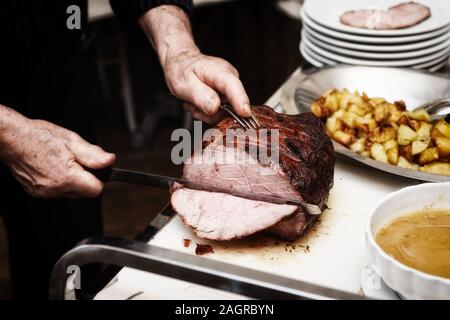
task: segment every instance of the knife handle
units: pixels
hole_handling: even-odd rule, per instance
[[[114,170],[112,166],[110,166],[102,169],[98,169],[84,168],[85,170],[93,175],[102,182],[106,183],[107,182],[111,181],[112,175],[113,177],[113,172]]]

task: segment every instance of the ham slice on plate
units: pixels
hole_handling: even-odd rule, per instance
[[[390,30],[407,28],[415,25],[427,19],[431,16],[431,11],[427,6],[414,2],[408,2],[399,4],[388,9],[387,11],[370,9],[366,10],[349,11],[340,16],[340,20],[343,24],[358,28],[381,30]]]

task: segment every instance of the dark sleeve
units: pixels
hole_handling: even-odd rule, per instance
[[[192,17],[193,7],[193,0],[110,0],[111,5],[114,12],[117,17],[121,18],[132,19],[136,19],[149,10],[160,5],[175,5],[180,7],[185,10],[188,15]]]

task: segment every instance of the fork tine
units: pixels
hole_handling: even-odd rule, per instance
[[[224,110],[232,116],[244,129],[250,129],[250,128],[249,124],[241,120],[243,119],[241,118],[225,105],[221,105],[220,108]]]
[[[236,114],[238,118],[239,117],[241,120],[241,121],[245,122],[248,128],[249,129],[253,129],[251,128],[255,129],[254,125],[249,121],[250,118],[247,119],[240,116]]]
[[[442,108],[446,108],[450,103],[449,101],[442,101],[429,106],[426,110],[431,113],[435,113],[433,112],[438,111]]]
[[[305,103],[310,105],[314,100],[314,99],[307,98],[301,97],[297,97],[297,101]]]
[[[220,106],[221,108],[229,113],[245,130],[253,129],[258,130],[261,126],[253,114],[248,118],[244,118],[240,116],[231,108],[230,108],[228,104],[224,104]]]
[[[317,96],[312,94],[305,93],[300,91],[301,92],[298,92],[297,96],[301,98],[314,100],[315,98],[316,100]]]
[[[440,106],[440,105],[450,103],[450,99],[439,99],[429,102],[425,103],[416,108],[415,110],[420,109],[424,109],[428,111]]]
[[[298,95],[296,96],[301,97],[314,100],[316,97],[317,99],[317,95],[310,91],[306,89],[300,88],[299,88],[295,91],[295,95]]]
[[[256,118],[253,114],[252,112],[251,117],[255,123],[257,127],[257,128],[261,128],[261,126],[257,119]]]
[[[450,112],[450,103],[448,103],[440,105],[439,109],[434,112],[434,113],[438,115],[449,114]]]
[[[258,124],[254,121],[253,117],[249,117],[248,120],[249,123],[251,123],[253,129],[258,129]]]
[[[298,88],[295,92],[294,96],[294,100],[297,106],[301,107],[306,109],[310,107],[312,103],[317,97],[317,96],[308,90],[303,88]]]
[[[446,119],[447,116],[450,115],[450,104],[446,104],[448,105],[444,105],[438,112],[431,114],[431,120],[434,121],[442,119]]]
[[[437,100],[437,101],[430,102],[419,107],[419,108],[428,109],[434,108],[436,106],[440,105],[444,103],[445,102],[441,100]]]

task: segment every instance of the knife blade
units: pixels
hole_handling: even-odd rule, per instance
[[[294,199],[280,197],[269,195],[247,192],[237,190],[228,188],[218,187],[214,185],[194,182],[184,179],[160,175],[117,168],[110,167],[100,170],[94,170],[88,169],[88,171],[95,175],[100,180],[103,182],[120,182],[171,189],[176,184],[180,184],[190,189],[227,194],[251,200],[287,205],[293,205],[303,208],[308,214],[315,215],[319,215],[323,212],[318,206]]]

